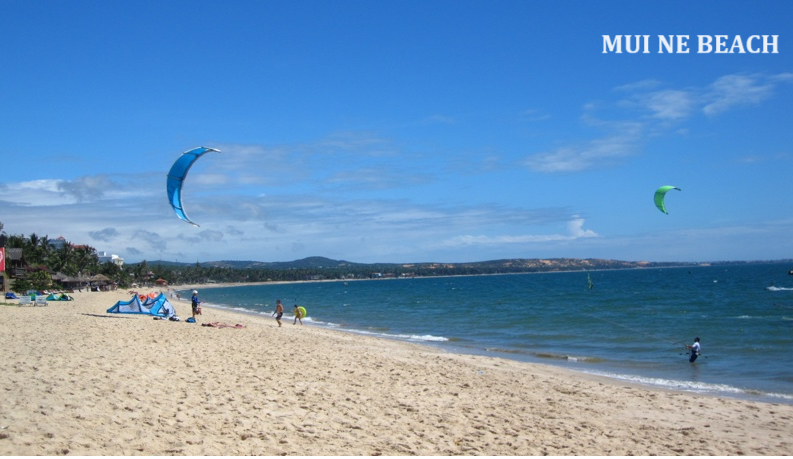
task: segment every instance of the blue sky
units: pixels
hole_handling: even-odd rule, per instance
[[[120,256],[129,262],[161,259],[185,262],[221,260],[287,261],[314,255],[359,262],[457,262],[512,258],[588,257],[658,261],[764,260],[793,257],[793,25],[793,2],[781,1],[249,1],[0,1],[0,161],[0,219],[7,233],[59,237]],[[202,157],[191,170],[183,189],[185,210],[200,228],[177,219],[166,199],[165,176],[179,154],[200,145],[222,150]],[[698,53],[697,35],[753,36],[778,35],[777,53]],[[603,53],[603,35],[649,35],[649,53]],[[689,35],[689,54],[658,53],[657,35]],[[668,216],[655,209],[652,193],[663,184],[682,188],[667,195]]]

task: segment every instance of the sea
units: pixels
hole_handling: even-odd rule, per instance
[[[204,305],[271,317],[277,298],[285,305],[284,326],[293,326],[292,308],[297,304],[307,309],[306,325],[383,338],[436,346],[449,352],[481,355],[551,365],[646,386],[764,402],[793,404],[793,275],[787,274],[793,267],[790,263],[748,263],[722,265],[493,275],[286,283],[200,289],[200,297]],[[691,364],[686,346],[697,337],[701,338],[702,354]]]

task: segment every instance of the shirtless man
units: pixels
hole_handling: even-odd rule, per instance
[[[280,299],[276,301],[276,308],[275,312],[276,316],[276,320],[278,324],[279,328],[280,327],[282,326],[281,319],[282,315],[283,317],[284,309]]]

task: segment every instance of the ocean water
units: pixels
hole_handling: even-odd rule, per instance
[[[785,264],[745,264],[739,265],[600,271],[303,283],[201,289],[200,296],[204,304],[270,316],[279,298],[285,306],[285,326],[291,326],[293,304],[303,305],[308,311],[307,325],[333,328],[343,331],[438,346],[452,352],[487,355],[522,361],[537,362],[657,387],[793,405],[793,276],[787,275],[792,266]],[[694,364],[689,363],[685,344],[691,344],[696,336],[701,338],[703,352]]]

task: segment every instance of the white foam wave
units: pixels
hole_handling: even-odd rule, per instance
[[[754,390],[750,390],[722,384],[716,384],[693,381],[674,380],[661,378],[657,378],[593,371],[587,371],[587,373],[594,374],[618,380],[626,381],[643,385],[690,392],[717,394],[726,394],[750,396],[757,396],[782,399],[789,403],[793,400],[793,395],[774,393],[770,393]]]
[[[390,339],[413,341],[434,342],[442,342],[449,341],[449,338],[430,335],[419,335],[397,334],[393,334],[378,332],[373,332],[362,330],[350,329],[346,331],[358,334],[373,336]]]

